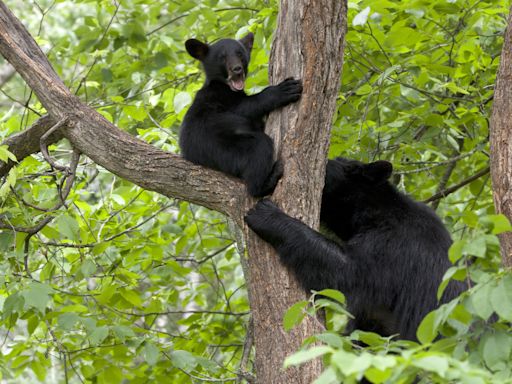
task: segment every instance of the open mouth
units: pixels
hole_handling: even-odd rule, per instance
[[[232,91],[241,91],[244,89],[245,83],[244,79],[244,75],[242,74],[243,75],[234,76],[230,76],[228,77],[227,82]]]

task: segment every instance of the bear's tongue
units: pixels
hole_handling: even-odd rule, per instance
[[[234,91],[242,91],[244,88],[244,79],[242,78],[238,78],[240,79],[229,79],[228,81],[230,88]]]

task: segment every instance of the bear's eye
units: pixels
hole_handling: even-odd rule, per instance
[[[243,57],[243,53],[241,51],[237,51],[236,53],[239,58],[242,59]]]
[[[221,60],[225,60],[226,58],[226,53],[224,52],[222,52],[218,54],[218,59]]]

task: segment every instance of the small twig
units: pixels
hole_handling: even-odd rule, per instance
[[[485,143],[481,143],[470,151],[448,159],[443,161],[431,162],[430,161],[430,165],[410,170],[397,171],[393,173],[396,174],[404,175],[408,174],[419,173],[426,171],[445,165],[449,165],[456,162],[460,160],[471,156],[476,153],[480,151],[484,148]],[[428,162],[411,162],[407,163],[402,163],[403,166],[411,165],[428,164]]]
[[[439,184],[437,189],[439,193],[445,189],[452,174],[455,169],[457,163],[454,161],[449,164],[446,169]],[[432,207],[435,211],[437,209],[441,200],[442,199],[439,199],[432,202]]]
[[[65,181],[65,189],[59,188],[59,194],[61,201],[61,206],[67,206],[65,201],[69,194],[74,183],[76,175],[76,170],[79,162],[80,156],[80,152],[75,148],[73,151],[70,165],[67,169],[68,175],[64,181],[63,179],[63,184]]]
[[[3,221],[0,221],[0,229],[9,229],[18,232],[26,233],[30,235],[33,235],[40,231],[43,227],[47,225],[54,217],[52,216],[48,216],[39,223],[36,225],[32,227],[18,227],[11,224],[9,224]]]
[[[211,254],[206,256],[199,260],[196,259],[191,257],[187,258],[173,257],[173,260],[180,262],[188,262],[193,263],[198,265],[202,264],[223,252],[229,248],[233,245],[233,241],[225,246],[215,251]]]
[[[54,132],[61,128],[62,126],[68,122],[68,117],[64,117],[54,125],[41,137],[40,142],[40,148],[43,155],[47,162],[54,168],[61,171],[66,172],[68,171],[68,167],[57,164],[50,156],[48,152],[48,145],[47,140],[50,135]]]
[[[248,323],[246,335],[243,350],[242,356],[239,367],[239,378],[236,382],[241,383],[242,379],[244,379],[250,382],[252,381],[247,377],[247,366],[249,361],[252,348],[254,341],[254,324],[252,316],[251,316]]]
[[[25,238],[24,243],[24,263],[25,271],[28,277],[31,278],[32,278],[32,274],[31,273],[28,264],[29,252],[30,238],[33,236],[30,234]]]
[[[50,208],[44,208],[28,202],[23,197],[18,195],[14,188],[10,188],[15,197],[20,200],[22,204],[28,207],[44,212],[53,212],[66,205],[65,201],[69,195],[76,176],[76,171],[79,160],[80,155],[79,151],[75,149],[73,152],[72,158],[70,166],[67,170],[69,173],[67,177],[63,180],[61,184],[58,188],[59,192],[58,192],[60,201],[54,206]],[[65,187],[63,190],[62,186],[65,182]]]
[[[213,310],[174,310],[158,312],[138,313],[133,313],[119,310],[115,308],[111,307],[105,307],[111,310],[120,314],[137,317],[156,316],[178,314],[215,314],[227,316],[233,316],[237,317],[249,315],[251,311],[239,312],[215,311]]]
[[[66,348],[57,338],[51,327],[51,325],[48,320],[45,320],[48,331],[51,336],[53,341],[56,345],[60,355],[61,359],[63,358],[64,369],[65,383],[68,384],[69,380],[68,374],[67,359],[67,352]]]
[[[490,172],[490,167],[485,167],[487,168],[482,169],[470,177],[453,186],[446,189],[435,194],[429,198],[423,201],[423,203],[429,203],[436,200],[443,198],[468,184],[477,179],[485,175]]]

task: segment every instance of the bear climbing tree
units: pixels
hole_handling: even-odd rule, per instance
[[[450,281],[439,301],[437,297],[437,292],[443,276],[451,265],[448,258],[448,251],[452,242],[448,231],[432,209],[424,204],[413,200],[396,189],[388,180],[392,172],[392,165],[386,161],[363,163],[356,160],[339,158],[328,161],[322,198],[321,219],[330,234],[336,235],[338,242],[332,240],[284,213],[268,199],[260,200],[245,218],[249,227],[271,244],[278,251],[281,261],[294,272],[306,292],[336,289],[344,293],[347,298],[348,309],[354,317],[347,328],[348,333],[356,329],[412,340],[416,340],[416,331],[422,319],[439,305],[455,298],[467,287],[459,281]]]

